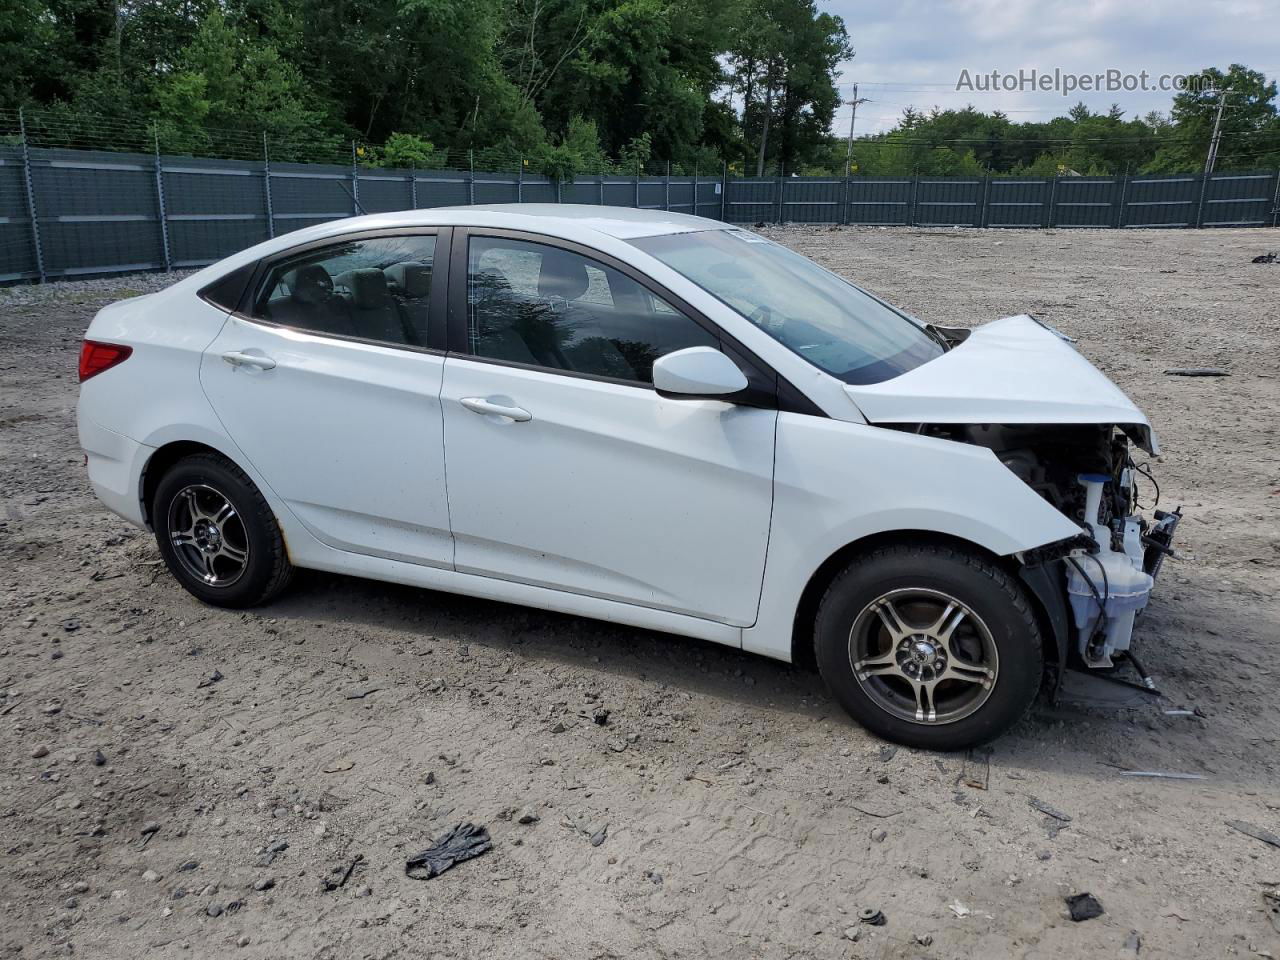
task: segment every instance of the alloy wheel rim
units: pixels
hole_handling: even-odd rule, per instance
[[[917,724],[940,725],[962,720],[980,709],[993,691],[999,672],[998,654],[990,630],[972,608],[945,592],[924,588],[907,588],[890,591],[876,598],[859,613],[850,629],[848,645],[849,662],[856,680],[872,702],[896,718]]]
[[[180,489],[170,503],[168,514],[168,536],[176,557],[186,572],[205,585],[217,588],[230,587],[243,576],[249,562],[249,549],[247,532],[242,519],[229,499],[215,488],[206,484],[192,484]]]

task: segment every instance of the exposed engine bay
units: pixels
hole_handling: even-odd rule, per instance
[[[990,448],[1016,476],[1081,528],[1081,536],[1052,546],[1057,548],[1039,559],[1058,562],[1061,568],[1058,581],[1066,597],[1074,633],[1072,648],[1086,666],[1097,668],[1112,667],[1114,657],[1128,657],[1134,622],[1144,610],[1181,516],[1180,508],[1171,512],[1156,510],[1160,491],[1148,464],[1134,461],[1132,441],[1123,428],[1107,425],[984,425],[944,424],[917,427],[919,433]],[[1152,510],[1150,520],[1142,510]]]

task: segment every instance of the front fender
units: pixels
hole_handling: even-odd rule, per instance
[[[759,613],[755,625],[744,631],[744,649],[789,660],[795,613],[808,582],[828,558],[849,544],[874,536],[901,531],[935,533],[972,543],[993,554],[1005,556],[1074,536],[1082,530],[1009,471],[989,449],[902,431],[785,412],[779,416],[776,445],[774,510]]]

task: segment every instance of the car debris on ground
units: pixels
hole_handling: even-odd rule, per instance
[[[460,863],[486,853],[493,847],[487,828],[467,822],[457,824],[435,840],[431,846],[408,859],[405,868],[406,875],[415,879],[432,879]]]
[[[1091,893],[1084,892],[1066,897],[1065,901],[1068,907],[1070,919],[1075,922],[1079,922],[1095,918],[1104,914],[1104,910],[1101,904]]]

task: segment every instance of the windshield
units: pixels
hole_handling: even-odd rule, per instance
[[[878,383],[904,373],[942,354],[943,348],[928,333],[899,312],[799,254],[748,231],[735,229],[692,232],[639,238],[631,242],[703,288],[791,350],[828,373],[850,384]]]

